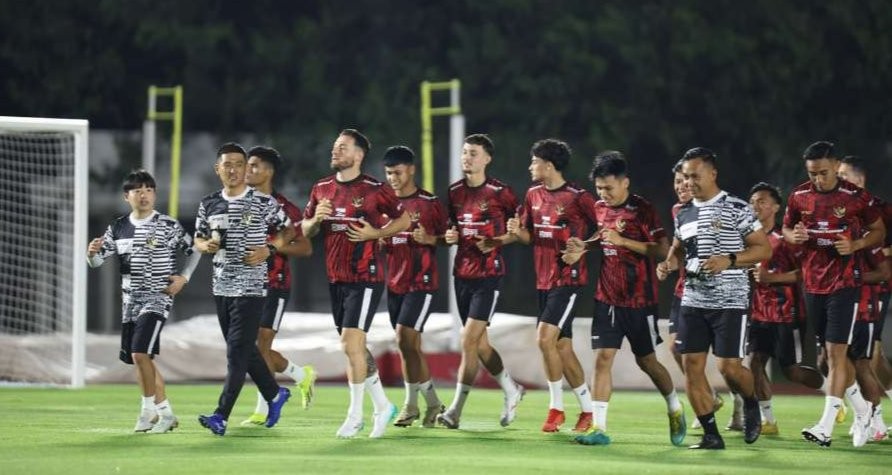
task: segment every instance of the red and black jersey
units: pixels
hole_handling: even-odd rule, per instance
[[[607,244],[602,241],[600,246],[603,258],[596,293],[596,299],[610,305],[632,308],[640,308],[657,304],[657,281],[655,273],[655,264],[651,258],[632,251],[624,247]],[[613,229],[626,238],[641,242],[656,242],[667,235],[659,220],[652,205],[642,197],[631,194],[624,204],[614,207],[609,206],[605,201],[599,200],[596,204],[597,225],[599,230]]]
[[[886,229],[886,233],[884,247],[888,247],[892,246],[892,203],[887,202],[878,197],[874,196],[874,204],[880,211]],[[882,294],[890,293],[890,285],[884,285],[881,290]],[[886,258],[892,266],[892,256]]]
[[[291,274],[288,256],[277,253],[271,255],[268,261],[268,288],[278,290],[289,291],[291,287]],[[302,230],[300,223],[302,213],[298,206],[292,203],[280,193],[273,191],[272,195],[282,207],[284,212],[296,229],[297,236],[302,236]],[[270,228],[268,232],[270,241],[279,233],[276,229]]]
[[[855,287],[860,285],[857,259],[852,256],[841,256],[835,251],[834,242],[838,240],[840,235],[855,239],[861,235],[863,229],[881,217],[879,211],[873,204],[873,198],[868,192],[844,180],[839,180],[838,185],[832,192],[818,192],[810,181],[795,187],[789,197],[784,218],[784,227],[792,228],[800,221],[808,229],[809,239],[803,243],[803,260],[801,268],[803,273],[805,291],[814,294],[829,294],[841,289]]]
[[[387,285],[390,292],[401,294],[417,291],[434,292],[438,287],[438,277],[435,246],[422,245],[412,239],[412,233],[420,224],[428,235],[442,236],[446,232],[447,219],[445,209],[436,196],[420,189],[415,194],[400,198],[404,211],[411,217],[411,224],[408,229],[385,240],[385,249],[387,253]]]
[[[792,323],[797,322],[801,313],[801,307],[802,302],[798,295],[799,291],[799,284],[774,284],[754,283],[752,298],[752,320],[767,323]],[[771,273],[786,273],[798,269],[798,263],[801,258],[801,250],[785,242],[781,233],[775,228],[766,235],[772,250],[772,255],[770,259],[759,264],[762,268]]]
[[[324,235],[324,242],[327,274],[331,283],[383,282],[383,270],[380,265],[377,253],[377,241],[350,242],[346,233],[349,225],[358,225],[361,218],[376,228],[380,228],[392,219],[400,218],[403,212],[402,206],[391,187],[368,175],[362,174],[355,179],[345,182],[338,182],[334,174],[317,182],[311,190],[309,201],[304,211],[305,220],[314,216],[318,202],[324,198],[330,200],[332,205],[332,214],[322,222],[321,229]]]
[[[680,298],[683,296],[685,277],[685,269],[683,265],[679,265],[678,271],[678,275],[675,286],[674,291],[674,295]],[[680,209],[685,203],[677,203],[673,205],[671,211],[671,215],[674,220]]]
[[[488,177],[482,185],[475,187],[468,186],[464,179],[456,182],[450,186],[448,194],[448,207],[450,226],[457,226],[459,233],[458,247],[455,259],[454,274],[457,278],[476,279],[505,275],[506,269],[499,247],[484,255],[476,246],[479,236],[492,238],[506,234],[506,221],[515,215],[518,205],[516,195],[508,185],[494,178]]]
[[[533,186],[527,191],[520,215],[521,223],[530,233],[534,254],[537,290],[545,290],[565,286],[581,286],[588,283],[588,275],[586,259],[582,258],[573,266],[563,263],[561,252],[565,249],[568,238],[574,237],[584,240],[591,234],[596,222],[595,206],[596,200],[590,192],[569,183],[550,191],[541,183]]]
[[[858,321],[867,322],[877,322],[881,317],[879,308],[880,298],[884,291],[888,291],[887,283],[878,283],[874,284],[861,284],[856,317]],[[857,258],[861,261],[861,266],[864,271],[868,271],[875,270],[885,258],[880,247],[876,247],[871,250],[863,250],[856,253]]]

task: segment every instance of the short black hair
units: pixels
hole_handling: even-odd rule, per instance
[[[595,181],[596,178],[605,178],[612,175],[618,178],[627,176],[627,161],[621,152],[617,151],[606,151],[598,154],[593,161],[593,167],[590,173],[590,181]]]
[[[280,168],[282,164],[282,159],[280,153],[275,149],[271,147],[259,146],[255,146],[250,149],[247,154],[248,158],[255,156],[272,167],[274,172],[277,172]]]
[[[391,167],[404,164],[409,165],[414,163],[415,155],[413,151],[408,146],[392,146],[387,149],[383,157],[384,166]]]
[[[866,174],[866,164],[864,160],[859,156],[853,155],[849,155],[842,158],[841,162],[848,165],[856,172],[862,174]]]
[[[492,157],[494,157],[494,144],[492,140],[485,134],[478,133],[467,136],[464,140],[465,143],[472,145],[478,145],[482,147],[486,152],[486,153]]]
[[[716,154],[710,149],[703,147],[694,147],[685,152],[680,161],[681,163],[695,159],[699,159],[714,166],[717,159]]]
[[[128,193],[130,190],[142,188],[144,186],[149,188],[156,189],[156,182],[152,175],[144,169],[137,169],[130,172],[124,180],[122,188],[124,193]]]
[[[807,161],[811,160],[830,159],[835,159],[839,158],[835,154],[834,149],[834,145],[832,142],[824,141],[817,141],[808,146],[803,153],[802,158]]]
[[[243,155],[247,160],[247,154],[244,148],[239,144],[235,142],[227,142],[220,146],[217,151],[216,158],[219,159],[223,154],[230,153],[238,153]]]
[[[750,196],[760,191],[767,191],[779,206],[783,204],[782,196],[779,188],[775,186],[765,182],[759,182],[753,186],[750,190]]]
[[[363,134],[357,130],[352,128],[348,128],[341,131],[339,135],[346,135],[351,137],[355,140],[355,145],[359,147],[363,150],[364,156],[367,156],[371,148],[371,144],[368,138]]]
[[[684,160],[680,159],[673,165],[672,170],[673,173],[680,173],[684,162]]]
[[[568,144],[558,139],[549,138],[540,140],[534,143],[531,148],[531,155],[552,163],[556,170],[563,171],[568,164],[571,157],[572,152]]]

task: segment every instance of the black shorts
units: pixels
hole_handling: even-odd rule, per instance
[[[878,341],[882,341],[882,335],[886,318],[886,315],[890,301],[890,297],[892,293],[888,292],[880,295],[879,302],[879,317],[875,324],[874,340]]]
[[[433,294],[430,292],[421,291],[409,292],[405,294],[398,294],[388,291],[388,297],[387,304],[391,325],[395,329],[397,324],[407,327],[412,328],[419,333],[423,332],[424,326],[431,312],[431,305]]]
[[[357,328],[367,332],[371,325],[383,292],[384,283],[330,283],[330,291],[333,319],[339,335],[343,328]]]
[[[565,286],[550,289],[538,291],[538,322],[544,322],[558,327],[560,330],[559,338],[572,338],[572,327],[576,314],[576,300],[582,287],[574,286]]]
[[[673,295],[670,307],[669,317],[668,334],[674,334],[678,332],[678,323],[679,317],[681,310],[681,298],[673,294]]]
[[[591,345],[592,349],[610,348],[615,349],[621,348],[623,338],[628,338],[633,354],[639,357],[646,356],[654,352],[657,345],[663,342],[658,332],[655,307],[632,308],[609,305],[596,300],[591,332]]]
[[[271,329],[275,332],[278,332],[281,324],[282,318],[290,296],[290,292],[282,290],[270,289],[267,294],[260,320],[260,327]]]
[[[744,358],[747,335],[747,311],[743,309],[710,309],[682,306],[679,321],[679,326],[676,341],[681,353],[699,353],[708,352],[712,346],[714,356],[724,358]]]
[[[801,362],[801,355],[797,350],[797,343],[800,331],[796,323],[772,323],[752,321],[750,323],[748,343],[749,353],[760,353],[776,359],[781,367],[788,367]]]
[[[815,333],[818,345],[822,347],[825,342],[844,344],[851,344],[853,328],[857,311],[859,288],[845,288],[829,294],[805,294],[805,302],[808,317],[814,325]]]
[[[876,323],[872,322],[856,321],[853,328],[852,336],[852,340],[849,345],[848,350],[848,357],[853,360],[862,359],[871,359],[877,341],[874,334],[876,331]]]
[[[458,309],[463,326],[469,318],[490,323],[498,302],[501,277],[490,277],[479,279],[470,279],[454,278],[454,285]]]
[[[148,354],[152,357],[160,353],[160,334],[166,320],[159,314],[150,312],[144,313],[136,320],[123,323],[121,335],[121,346],[119,354],[119,358],[124,362],[128,364],[133,364],[132,353],[144,353]]]

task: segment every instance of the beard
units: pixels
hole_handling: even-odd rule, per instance
[[[336,172],[339,172],[351,168],[354,164],[353,160],[349,162],[343,161],[332,161],[330,165],[331,169]]]

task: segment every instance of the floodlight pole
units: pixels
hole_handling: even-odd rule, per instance
[[[155,121],[163,120],[171,121],[173,126],[171,141],[171,170],[168,209],[168,215],[177,219],[178,211],[182,131],[183,87],[180,85],[172,87],[159,87],[152,85],[148,89],[148,107],[147,120],[144,128],[143,161],[144,168],[151,173],[155,167],[155,146],[154,142],[155,132]],[[162,112],[157,110],[157,96],[173,97],[173,110]]]

